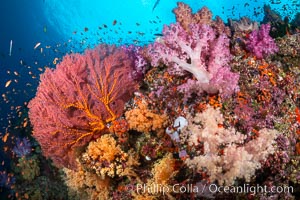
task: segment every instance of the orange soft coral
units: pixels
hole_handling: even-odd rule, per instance
[[[176,168],[175,170],[176,162],[175,164],[176,160],[173,158],[172,154],[168,153],[165,157],[155,164],[152,170],[153,178],[153,182],[157,184],[161,184],[164,185],[168,184],[171,179],[176,173]]]
[[[81,160],[84,166],[85,166],[97,172],[95,173],[103,178],[107,175],[113,177],[122,173],[125,169],[125,164],[128,158],[128,154],[122,151],[121,147],[117,143],[115,139],[111,135],[107,134],[96,140],[97,141],[90,142],[85,153],[82,156]]]
[[[68,195],[73,199],[86,199],[90,200],[95,199],[107,199],[109,194],[109,190],[110,180],[109,178],[102,179],[98,176],[95,174],[85,171],[82,170],[84,169],[78,169],[78,171],[74,171],[66,168],[64,168],[65,175],[64,179],[66,184],[69,188],[69,190]]]
[[[130,129],[139,131],[140,132],[148,133],[152,131],[157,131],[160,129],[164,128],[165,124],[166,124],[167,116],[165,115],[160,115],[153,112],[152,110],[148,109],[148,104],[144,101],[142,101],[138,103],[138,107],[128,111],[125,114],[126,120],[128,121]]]

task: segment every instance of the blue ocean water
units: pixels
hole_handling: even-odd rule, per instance
[[[154,41],[157,34],[160,34],[164,24],[175,22],[175,18],[172,9],[176,7],[176,0],[133,0],[129,1],[77,0],[1,0],[0,5],[0,88],[1,93],[0,102],[0,131],[1,135],[5,134],[8,124],[18,120],[16,108],[25,104],[34,96],[39,82],[39,75],[44,71],[45,67],[55,67],[55,63],[59,62],[66,53],[81,52],[87,48],[91,48],[100,43],[144,45]],[[229,1],[188,0],[182,1],[190,5],[195,11],[204,6],[209,7],[215,16],[219,15],[226,23],[228,18],[238,19],[243,16],[247,16],[254,20],[259,21],[263,19],[263,5],[268,4],[275,10],[279,12],[283,17],[288,16],[291,20],[297,11],[299,12],[300,4],[299,0],[286,1],[282,0],[235,0]],[[4,165],[0,169],[8,166]]]

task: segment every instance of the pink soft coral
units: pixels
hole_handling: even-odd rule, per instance
[[[275,42],[273,38],[269,35],[270,29],[271,28],[270,24],[262,24],[259,30],[255,30],[251,32],[247,41],[246,42],[247,47],[249,51],[255,55],[256,57],[260,59],[264,57],[272,54],[277,52],[278,51],[278,47],[277,47]]]
[[[238,74],[231,72],[228,64],[231,58],[229,47],[229,40],[226,35],[220,35],[218,38],[215,31],[211,27],[207,25],[191,24],[188,32],[178,23],[163,27],[163,36],[157,40],[154,44],[149,46],[148,52],[151,58],[151,64],[156,67],[160,63],[170,66],[173,65],[178,72],[182,69],[192,73],[198,81],[203,90],[210,93],[215,93],[219,91],[223,96],[231,95],[237,87],[238,78],[239,78]]]

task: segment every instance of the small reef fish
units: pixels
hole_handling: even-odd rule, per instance
[[[34,50],[40,46],[42,44],[39,42],[34,46]]]
[[[11,84],[12,80],[10,80],[6,82],[5,87],[7,87]]]
[[[159,33],[155,33],[154,36],[163,36],[163,34]]]
[[[3,136],[2,141],[5,143],[7,141],[9,134],[10,133],[7,133]]]
[[[9,56],[13,55],[12,54],[12,45],[13,43],[11,39],[10,41],[10,45],[9,52]]]
[[[56,58],[53,60],[53,64],[56,65],[58,60],[60,59]]]
[[[157,0],[154,5],[152,9],[152,13],[153,12],[155,8],[156,8],[160,1],[161,0]]]

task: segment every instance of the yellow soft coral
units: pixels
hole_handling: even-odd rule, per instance
[[[174,159],[171,153],[167,153],[164,157],[154,164],[153,168],[152,169],[152,175],[153,177],[147,181],[147,183],[143,186],[147,189],[143,190],[138,190],[138,188],[134,194],[133,192],[134,199],[160,199],[165,198],[165,194],[167,198],[167,199],[174,200],[176,199],[172,196],[172,190],[171,181],[178,171],[176,168],[176,159]]]
[[[140,132],[148,133],[151,131],[157,131],[160,129],[164,128],[164,127],[166,123],[167,117],[166,115],[162,115],[156,114],[148,108],[148,104],[145,101],[137,103],[138,107],[128,111],[125,114],[126,120],[128,121],[130,129],[139,131]]]
[[[69,188],[69,198],[78,200],[83,199],[89,200],[104,199],[108,199],[110,180],[111,179],[105,178],[107,179],[102,179],[98,176],[95,174],[85,171],[82,170],[84,169],[79,169],[78,171],[74,171],[66,168],[64,168],[65,175],[64,179],[66,184]]]
[[[154,166],[152,170],[153,178],[153,182],[156,184],[160,184],[164,185],[168,184],[170,180],[176,173],[175,164],[176,166],[176,161],[173,157],[171,153],[168,154],[158,162],[154,164]]]
[[[121,147],[117,143],[115,139],[111,135],[107,134],[97,139],[96,141],[90,142],[85,153],[82,154],[81,163],[86,167],[95,171],[97,175],[101,176],[103,179],[107,175],[113,177],[116,175],[120,175],[124,174],[127,165],[126,164],[128,160],[128,154],[122,151]]]
[[[87,148],[87,154],[94,160],[101,160],[112,161],[120,154],[124,155],[122,156],[127,156],[123,153],[121,153],[122,151],[119,145],[117,145],[116,141],[111,135],[105,134],[107,135],[104,135],[100,138],[95,141],[91,142],[90,143]]]

